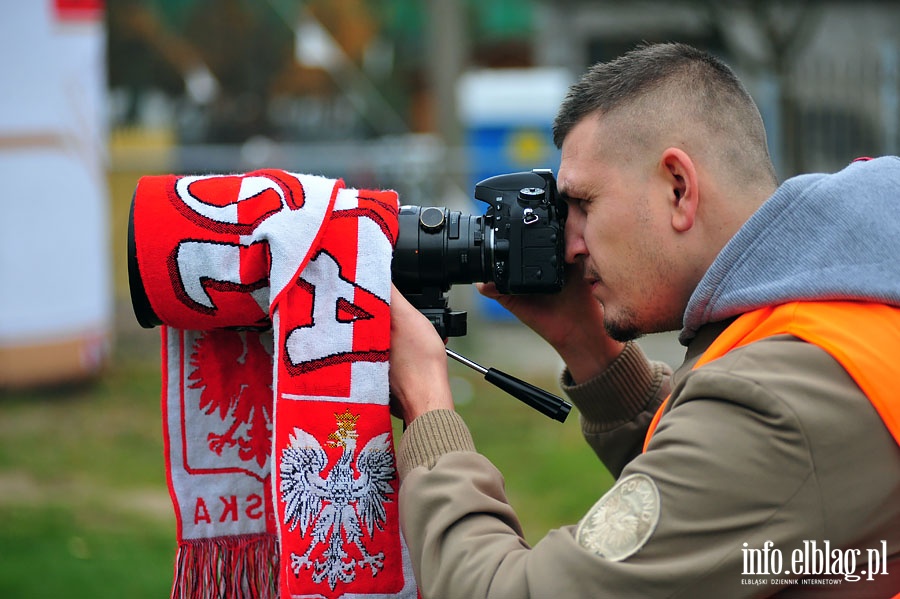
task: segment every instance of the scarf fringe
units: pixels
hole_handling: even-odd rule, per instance
[[[278,595],[278,556],[276,536],[271,534],[246,535],[184,540],[179,543],[175,567],[175,580],[172,591],[171,599],[225,599],[251,597],[257,599],[275,599]]]

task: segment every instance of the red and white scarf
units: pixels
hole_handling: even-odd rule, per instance
[[[159,176],[141,178],[133,202],[134,245],[141,279],[152,309],[163,323],[163,418],[169,486],[177,517],[178,543],[173,597],[415,597],[417,590],[399,528],[396,473],[388,401],[390,262],[397,231],[398,196],[393,192],[347,189],[342,181],[269,169],[239,175]]]

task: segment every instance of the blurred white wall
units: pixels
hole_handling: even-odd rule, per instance
[[[0,54],[5,57],[0,66],[0,301],[0,387],[62,382],[90,376],[100,370],[108,351],[112,309],[107,220],[105,98],[105,40],[102,1],[46,0],[0,0]]]

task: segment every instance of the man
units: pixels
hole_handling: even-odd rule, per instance
[[[643,46],[609,63],[596,65],[571,89],[557,116],[553,134],[562,151],[557,185],[567,202],[566,259],[580,270],[558,296],[498,296],[491,285],[483,287],[548,341],[565,361],[563,387],[580,410],[584,436],[618,481],[576,525],[551,532],[533,547],[527,546],[504,494],[502,476],[477,452],[465,424],[453,411],[442,341],[398,293],[392,297],[391,383],[396,411],[408,424],[399,448],[401,524],[424,597],[680,597],[807,596],[888,597],[900,592],[900,412],[892,387],[900,373],[900,214],[900,159],[888,158],[853,163],[838,174],[798,176],[778,186],[767,151],[763,125],[755,104],[730,69],[717,59],[683,44]],[[677,372],[647,360],[633,340],[641,334],[678,329],[688,353]]]

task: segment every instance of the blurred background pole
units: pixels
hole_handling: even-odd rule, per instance
[[[427,63],[428,83],[431,91],[432,109],[435,129],[447,147],[447,165],[442,174],[445,180],[443,187],[445,195],[454,196],[459,194],[470,195],[465,170],[465,156],[463,152],[463,135],[458,112],[456,93],[458,79],[468,63],[469,45],[466,24],[464,0],[428,0],[427,39]]]
[[[880,71],[881,75],[879,93],[880,97],[883,143],[882,153],[888,155],[897,155],[900,150],[900,49],[896,40],[890,39],[881,42],[879,47],[880,53]]]

